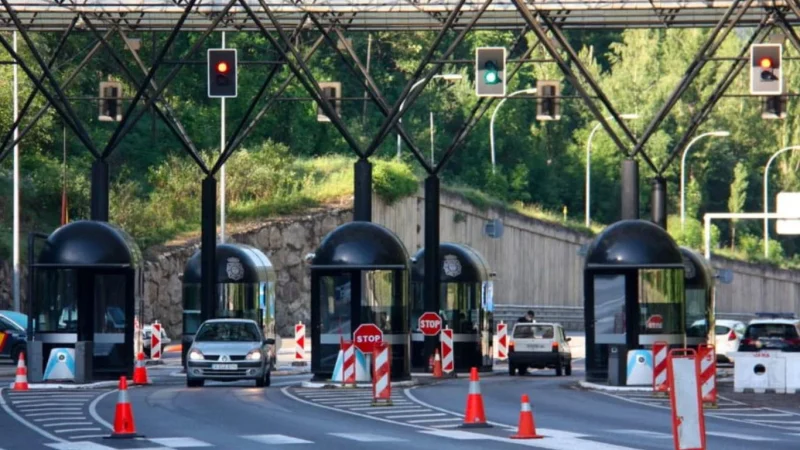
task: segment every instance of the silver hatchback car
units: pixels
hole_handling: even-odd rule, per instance
[[[270,375],[274,365],[273,351],[274,339],[265,339],[257,323],[251,320],[241,319],[213,319],[205,322],[199,327],[187,355],[186,365],[187,387],[202,387],[205,380],[224,381],[234,381],[246,379],[255,380],[257,387],[265,387],[270,385]]]

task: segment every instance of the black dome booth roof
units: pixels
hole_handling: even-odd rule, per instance
[[[678,246],[669,234],[663,229],[649,221],[641,220],[623,220],[609,226],[593,240],[587,251],[586,264],[586,269],[601,269],[658,268],[684,268],[683,259]]]
[[[712,288],[715,282],[715,270],[705,258],[698,253],[690,249],[681,246],[679,249],[684,259],[684,265],[686,266],[685,277],[685,288],[706,289]]]
[[[141,252],[133,239],[122,229],[106,222],[85,220],[72,222],[57,229],[48,237],[38,259],[37,266],[54,266],[67,267],[98,266],[115,267],[125,266],[135,268],[142,264]]]
[[[331,232],[325,237],[316,251],[311,262],[311,269],[342,269],[361,270],[384,269],[409,269],[409,257],[404,245],[397,235],[387,228],[371,222],[361,221],[354,221],[342,225]]]
[[[241,244],[217,244],[215,254],[217,269],[216,283],[254,283],[276,281],[275,271],[270,261],[262,251],[254,247]],[[201,250],[199,250],[187,261],[182,280],[184,284],[191,283],[201,283]]]
[[[491,274],[488,265],[483,257],[474,249],[466,245],[444,242],[439,245],[439,257],[440,281],[450,283],[475,283],[489,280]],[[425,267],[424,260],[425,249],[421,248],[414,256],[412,260],[412,281],[420,282],[424,280]]]

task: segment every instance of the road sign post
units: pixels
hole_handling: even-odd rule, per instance
[[[442,324],[441,317],[437,313],[433,312],[424,312],[420,317],[418,321],[418,326],[420,330],[424,336],[436,336],[440,333]]]
[[[383,332],[375,324],[367,323],[359,326],[355,331],[353,335],[353,342],[357,349],[365,355],[372,354],[377,345],[383,344]]]

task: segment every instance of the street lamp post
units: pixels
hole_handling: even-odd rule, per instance
[[[712,131],[700,135],[694,138],[687,146],[683,153],[681,163],[681,182],[680,186],[681,206],[681,230],[683,231],[685,227],[685,165],[686,157],[692,145],[700,139],[707,136],[724,137],[730,136],[729,131]]]
[[[434,79],[443,79],[447,81],[455,81],[460,80],[464,77],[459,74],[439,74],[432,77]],[[397,159],[399,159],[401,155],[401,137],[398,132],[397,139]],[[414,83],[409,91],[409,94],[421,84],[426,80],[419,80]],[[402,103],[401,101],[399,112],[400,110],[401,113],[404,107],[405,101],[404,99]],[[398,125],[402,124],[402,116],[398,121]]]
[[[598,122],[592,130],[587,141],[586,156],[585,192],[585,226],[588,228],[591,222],[590,209],[590,205],[591,167],[591,143],[595,133],[598,131],[602,124]],[[624,114],[620,115],[620,118],[628,120],[638,119],[639,115],[635,113],[628,114]],[[610,116],[605,118],[606,121],[615,120]]]
[[[495,166],[495,150],[494,127],[494,121],[498,111],[508,98],[510,98],[519,94],[536,94],[537,90],[536,88],[530,88],[513,92],[501,100],[493,112],[490,122],[490,147],[491,155],[492,173],[494,174],[496,169]]]
[[[766,164],[763,177],[764,177],[763,184],[763,195],[764,213],[767,214],[769,210],[768,205],[768,187],[769,177],[768,179],[769,167],[774,159],[781,154],[787,151],[800,149],[800,146],[789,146],[779,150],[772,155]],[[764,221],[764,254],[765,258],[769,258],[769,224],[767,216],[765,214]]]

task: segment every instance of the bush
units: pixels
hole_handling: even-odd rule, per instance
[[[374,192],[384,200],[389,206],[401,198],[407,197],[416,193],[419,187],[419,181],[412,171],[409,165],[395,161],[390,161],[376,160],[373,169],[373,186]]]

